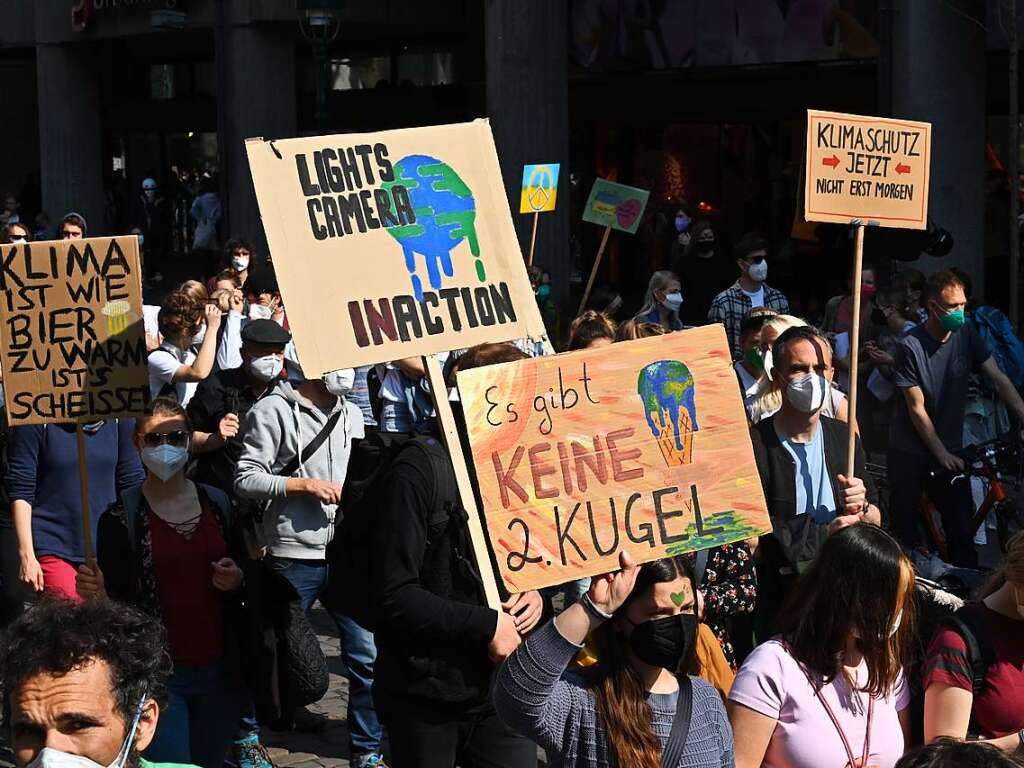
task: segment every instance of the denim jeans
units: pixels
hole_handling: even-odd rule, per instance
[[[329,612],[337,626],[341,641],[341,655],[348,671],[349,691],[347,715],[351,751],[358,753],[379,753],[383,730],[373,706],[372,695],[373,667],[376,657],[376,650],[373,635],[350,618],[340,613]],[[270,563],[274,570],[283,575],[294,586],[302,601],[303,608],[308,612],[326,584],[327,569],[324,560],[307,560],[272,557]]]
[[[223,663],[219,661],[205,666],[176,666],[167,682],[168,704],[161,712],[154,739],[143,755],[149,762],[191,764],[207,768],[220,768],[237,729],[242,696],[241,691],[226,678]]]

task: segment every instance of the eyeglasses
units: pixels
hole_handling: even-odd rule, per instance
[[[170,432],[156,432],[146,433],[142,435],[143,444],[148,447],[155,447],[165,444],[175,447],[187,447],[190,439],[190,432],[187,430],[178,430]]]

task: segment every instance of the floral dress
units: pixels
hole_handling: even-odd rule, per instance
[[[730,638],[731,619],[735,615],[754,612],[756,597],[756,577],[752,555],[746,543],[740,542],[710,549],[707,565],[699,588],[704,595],[704,621],[719,639],[725,656],[731,666],[736,670],[736,654]],[[696,554],[690,554],[691,562],[695,562]]]

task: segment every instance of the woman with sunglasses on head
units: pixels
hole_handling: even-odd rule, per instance
[[[708,682],[689,676],[696,665],[695,641],[698,625],[692,569],[685,557],[668,558],[637,566],[625,552],[620,555],[621,570],[594,578],[589,591],[547,625],[531,634],[498,671],[494,702],[499,715],[509,728],[530,738],[546,750],[552,768],[627,766],[634,768],[721,768],[734,766],[732,735],[721,699]],[[599,661],[579,673],[565,671],[591,632]]]
[[[149,761],[192,764],[208,768],[220,768],[234,735],[242,702],[237,639],[231,632],[242,626],[240,590],[245,580],[239,562],[244,562],[244,543],[232,532],[230,503],[223,491],[187,480],[183,472],[189,456],[191,429],[183,407],[170,398],[155,398],[137,422],[134,439],[148,473],[145,481],[121,494],[121,500],[103,513],[98,524],[96,565],[81,565],[77,581],[79,594],[86,599],[106,596],[137,606],[161,621],[166,629],[175,670],[167,682],[169,702],[145,756]]]
[[[759,646],[744,662],[729,694],[729,713],[737,744],[736,761],[737,768],[847,768],[892,768],[902,755],[908,739],[910,695],[902,674],[914,637],[914,570],[898,543],[880,528],[861,522],[833,533],[823,544],[816,559],[791,592],[781,620],[781,635]]]

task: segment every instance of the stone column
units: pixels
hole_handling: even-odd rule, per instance
[[[945,266],[957,266],[970,272],[978,286],[982,286],[986,125],[986,45],[984,4],[968,0],[885,0],[881,22],[890,16],[890,50],[883,50],[880,75],[889,82],[879,84],[883,110],[887,101],[891,102],[891,116],[932,122],[933,132],[929,213],[932,220],[952,233],[956,244],[948,257],[938,260],[925,255],[917,266],[927,273]]]
[[[69,211],[77,211],[86,218],[89,235],[105,235],[102,144],[102,131],[99,106],[98,75],[96,69],[98,59],[87,44],[39,44],[36,49],[36,72],[38,96],[40,165],[43,209],[48,212],[55,224]]]
[[[244,146],[245,139],[259,135],[267,139],[295,137],[297,130],[295,83],[295,38],[285,24],[236,25],[229,16],[225,25],[218,28],[218,55],[224,52],[224,61],[218,64],[218,100],[224,99],[218,108],[219,150],[223,165],[228,219],[227,236],[238,235],[251,239],[261,253],[266,253],[266,244]]]
[[[523,165],[533,163],[561,163],[557,208],[554,212],[540,214],[534,261],[550,270],[556,298],[565,311],[570,311],[568,300],[571,260],[569,244],[569,155],[567,14],[565,2],[509,2],[505,0],[487,0],[485,15],[486,100],[509,201],[524,257],[528,254],[534,216],[518,214]]]

